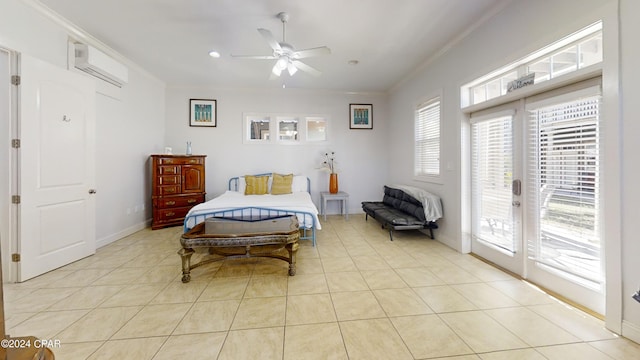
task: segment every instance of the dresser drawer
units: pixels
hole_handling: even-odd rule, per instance
[[[181,207],[191,207],[200,203],[204,202],[204,195],[195,195],[193,196],[185,196],[167,197],[156,199],[154,202],[155,207],[162,209],[166,208]]]
[[[158,194],[158,195],[162,196],[171,195],[181,194],[181,189],[180,185],[172,185],[168,186],[157,186]]]
[[[180,173],[180,166],[162,165],[158,167],[158,171],[159,175],[179,175]]]
[[[204,164],[204,158],[184,157],[186,158],[175,157],[173,158],[162,158],[158,159],[158,164],[174,164],[179,165],[200,164]]]
[[[181,183],[181,177],[178,175],[163,175],[157,177],[158,185],[176,185]]]
[[[171,220],[176,219],[183,219],[186,215],[190,209],[192,207],[183,207],[179,208],[161,209],[157,211],[158,219],[158,220],[163,221]]]

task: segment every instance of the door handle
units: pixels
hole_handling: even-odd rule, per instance
[[[517,180],[517,179],[512,181],[512,194],[518,196],[522,195],[521,194],[521,180]]]
[[[520,207],[521,205],[520,201],[514,200],[516,201],[512,201],[512,206],[516,207]]]
[[[97,190],[95,189],[89,189],[88,193],[94,195],[92,194],[96,194],[97,192]]]

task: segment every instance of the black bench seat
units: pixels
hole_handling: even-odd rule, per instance
[[[434,239],[433,230],[439,228],[435,221],[427,221],[426,218],[424,208],[421,202],[399,189],[384,186],[384,194],[383,201],[372,201],[362,202],[362,208],[366,215],[366,221],[370,216],[380,222],[383,228],[388,228],[389,232],[390,240],[393,240],[393,230],[406,230],[429,229],[430,238]]]

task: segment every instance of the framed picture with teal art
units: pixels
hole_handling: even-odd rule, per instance
[[[190,126],[205,127],[217,127],[217,107],[216,100],[198,99],[190,99]]]
[[[350,104],[350,129],[372,129],[372,104]]]

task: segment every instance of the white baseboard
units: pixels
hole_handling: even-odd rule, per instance
[[[640,326],[636,324],[631,323],[627,321],[623,320],[622,327],[622,335],[627,338],[637,343],[640,343]]]
[[[434,232],[435,240],[441,243],[458,252],[462,253],[461,251],[459,242],[458,242],[453,239],[452,239],[445,235],[440,234],[439,235],[437,230],[434,230]]]
[[[116,241],[148,227],[150,226],[152,220],[148,220],[129,227],[120,231],[116,233],[100,239],[97,239],[96,243],[96,247],[100,248]]]

